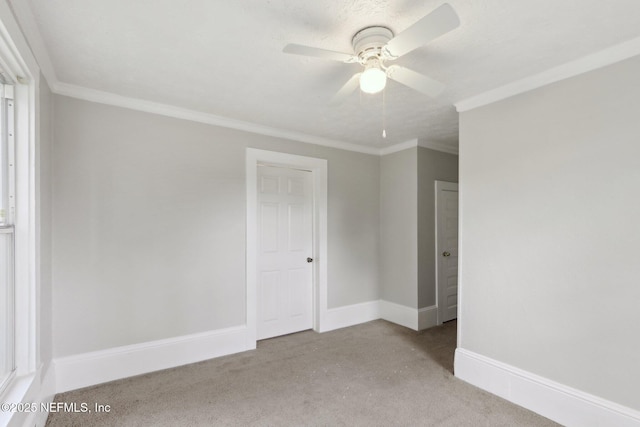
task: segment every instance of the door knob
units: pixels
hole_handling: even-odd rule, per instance
[[[306,259],[308,263],[309,263],[313,262],[313,258],[309,257],[306,258],[308,259]]]
[[[446,251],[445,250],[442,254],[442,256],[447,257],[449,257],[451,255],[450,252]]]

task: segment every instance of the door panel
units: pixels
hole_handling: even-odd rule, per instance
[[[305,206],[302,204],[290,204],[288,207],[288,247],[289,251],[294,251],[298,252],[306,250],[308,243],[308,230],[305,223]]]
[[[290,302],[289,309],[289,316],[294,317],[298,317],[305,316],[307,312],[308,304],[306,288],[308,287],[308,273],[307,269],[298,269],[294,270],[289,270],[288,275],[288,280],[290,284],[289,289],[290,294],[288,300]]]
[[[258,234],[259,238],[257,260],[258,294],[257,335],[259,340],[312,328],[313,280],[313,264],[307,262],[307,257],[313,258],[312,249],[312,176],[310,172],[269,166],[258,166]]]
[[[278,305],[278,293],[280,278],[280,272],[276,271],[264,272],[261,274],[260,281],[262,284],[262,299],[263,303],[261,307],[262,309],[262,319],[266,322],[272,322],[278,319],[279,308]]]
[[[268,203],[264,202],[259,205],[261,211],[259,214],[260,222],[261,222],[260,226],[261,250],[266,253],[267,252],[273,253],[278,251],[278,234],[277,232],[278,228],[279,206],[275,203]]]
[[[274,176],[261,176],[260,179],[260,186],[259,186],[261,194],[277,194],[278,192],[279,181],[278,177]]]
[[[437,259],[436,268],[438,319],[438,324],[457,318],[458,292],[458,184],[440,181],[436,181],[436,255]]]

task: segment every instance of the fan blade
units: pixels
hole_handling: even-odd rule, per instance
[[[458,27],[460,23],[459,19],[455,11],[449,4],[445,3],[424,17],[389,41],[385,48],[385,52],[393,58],[399,57],[425,44],[450,31]]]
[[[445,85],[431,78],[404,67],[393,65],[387,69],[387,77],[413,89],[434,98],[438,96],[444,90]]]
[[[359,87],[359,83],[360,77],[362,73],[356,73],[350,78],[334,96],[331,101],[329,105],[336,105],[341,103]]]
[[[349,63],[353,62],[357,59],[354,55],[306,46],[295,44],[288,44],[283,49],[284,53],[315,57],[325,59]]]

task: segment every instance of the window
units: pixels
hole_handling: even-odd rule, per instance
[[[14,199],[15,192],[13,120],[13,86],[0,83],[0,392],[5,388],[15,370],[15,305],[14,272],[15,268],[14,243],[14,229],[13,224],[15,209]]]
[[[39,350],[38,297],[40,293],[38,256],[39,252],[37,218],[39,176],[37,166],[38,109],[39,83],[40,70],[16,21],[13,11],[8,2],[0,1],[0,156],[0,208],[3,212],[0,224],[0,402],[27,402],[31,398],[37,398],[44,380]],[[0,425],[22,425],[30,414],[0,411]]]
[[[13,224],[14,205],[13,201],[15,189],[14,182],[14,171],[13,120],[13,86],[5,84],[1,81],[4,80],[1,73],[0,74],[0,226],[8,226]]]

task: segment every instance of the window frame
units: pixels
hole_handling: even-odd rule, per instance
[[[13,82],[7,82],[8,78],[0,71],[0,104],[0,128],[2,141],[0,141],[5,146],[1,148],[6,150],[7,163],[3,170],[0,174],[0,185],[3,185],[2,191],[7,193],[0,197],[6,200],[0,200],[4,209],[4,222],[0,216],[0,227],[6,227],[13,226],[15,219],[15,123],[14,100],[14,87]],[[1,181],[6,178],[6,186]]]
[[[2,261],[6,263],[6,277],[0,279],[6,281],[7,289],[0,289],[7,297],[7,309],[4,314],[7,328],[6,334],[7,340],[4,356],[9,362],[10,366],[9,372],[0,372],[0,394],[6,389],[12,381],[16,373],[16,342],[15,271],[15,232],[14,228],[15,208],[15,133],[14,96],[13,85],[5,83],[0,83],[0,139],[1,149],[7,155],[2,157],[0,183],[3,187],[2,205],[4,221],[0,222],[0,234],[9,240],[5,257]],[[3,81],[7,79],[3,75]]]
[[[39,230],[37,226],[38,167],[37,137],[39,130],[38,116],[37,118],[40,69],[8,3],[0,1],[0,68],[10,81],[14,82],[14,140],[15,212],[13,220],[14,236],[14,376],[0,393],[0,401],[22,402],[33,384],[40,381],[37,374],[42,362],[38,355],[39,329],[38,325],[39,291],[40,270],[38,266],[39,250]],[[11,418],[16,414],[0,413],[0,423]]]

